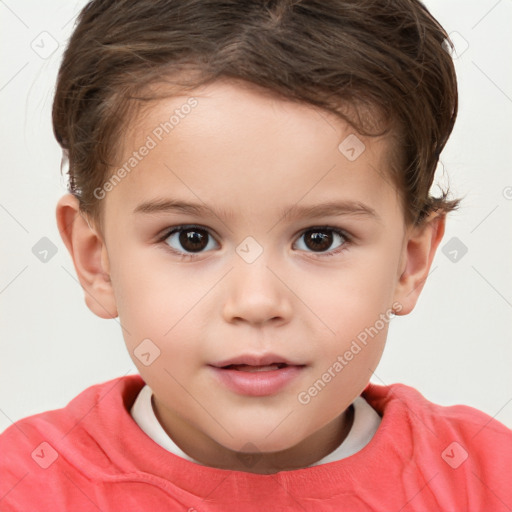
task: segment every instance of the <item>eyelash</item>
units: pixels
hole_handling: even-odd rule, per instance
[[[322,253],[308,252],[320,258],[325,257],[332,257],[348,249],[352,242],[352,237],[344,230],[331,226],[313,226],[300,232],[299,238],[303,236],[305,233],[313,231],[327,231],[338,235],[344,239],[343,244],[335,250]],[[157,240],[157,243],[163,243],[166,249],[170,251],[175,255],[179,256],[183,260],[190,260],[194,259],[199,255],[203,254],[202,252],[194,253],[181,253],[170,247],[165,241],[174,233],[191,229],[200,229],[205,231],[213,238],[213,236],[207,228],[199,225],[181,225],[166,230]]]

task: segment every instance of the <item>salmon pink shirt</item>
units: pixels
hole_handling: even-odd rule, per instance
[[[15,422],[0,435],[0,511],[139,512],[179,511],[184,512],[230,511],[243,512],[269,511],[430,512],[503,512],[512,510],[512,431],[489,415],[467,406],[441,406],[427,401],[417,390],[402,384],[382,386],[370,382],[361,395],[382,419],[370,441],[356,453],[342,459],[301,469],[266,475],[207,467],[174,454],[153,441],[132,418],[130,410],[145,383],[139,375],[129,375],[89,387],[63,408],[40,413]]]

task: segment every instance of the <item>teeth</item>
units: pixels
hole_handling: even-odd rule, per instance
[[[255,372],[268,371],[277,370],[279,369],[279,365],[275,364],[267,366],[251,367],[249,366],[245,368],[241,368],[242,371]]]
[[[276,363],[271,365],[261,366],[239,365],[231,365],[227,368],[240,371],[251,372],[272,371],[277,370],[281,368],[286,365]]]

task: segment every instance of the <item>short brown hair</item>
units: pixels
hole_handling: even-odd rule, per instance
[[[170,79],[185,91],[221,78],[239,79],[255,84],[284,99],[306,103],[335,113],[364,135],[392,133],[395,141],[395,163],[390,165],[393,181],[400,193],[407,222],[420,223],[431,211],[447,212],[456,208],[460,200],[448,200],[446,190],[440,198],[429,195],[439,157],[453,128],[457,113],[458,98],[455,68],[447,47],[454,49],[445,31],[419,0],[92,0],[82,9],[67,47],[59,70],[52,114],[54,134],[69,159],[69,191],[79,198],[81,210],[101,227],[101,205],[93,191],[104,184],[115,163],[116,153],[121,145],[123,130],[135,110],[132,105],[157,98],[155,94],[142,95],[150,86]],[[380,131],[364,112],[378,112]]]

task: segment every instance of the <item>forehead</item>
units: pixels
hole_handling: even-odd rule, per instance
[[[357,135],[349,125],[333,114],[306,104],[284,100],[243,81],[221,80],[189,92],[156,100],[141,110],[126,129],[123,150],[118,166],[125,169],[122,179],[107,196],[112,209],[122,207],[133,211],[143,202],[155,198],[176,197],[212,205],[220,205],[235,213],[253,215],[275,205],[281,211],[284,205],[302,203],[309,205],[318,200],[350,199],[370,203],[377,210],[385,207],[386,202],[397,202],[396,191],[390,180],[388,167],[389,141],[383,137],[370,139]]]

